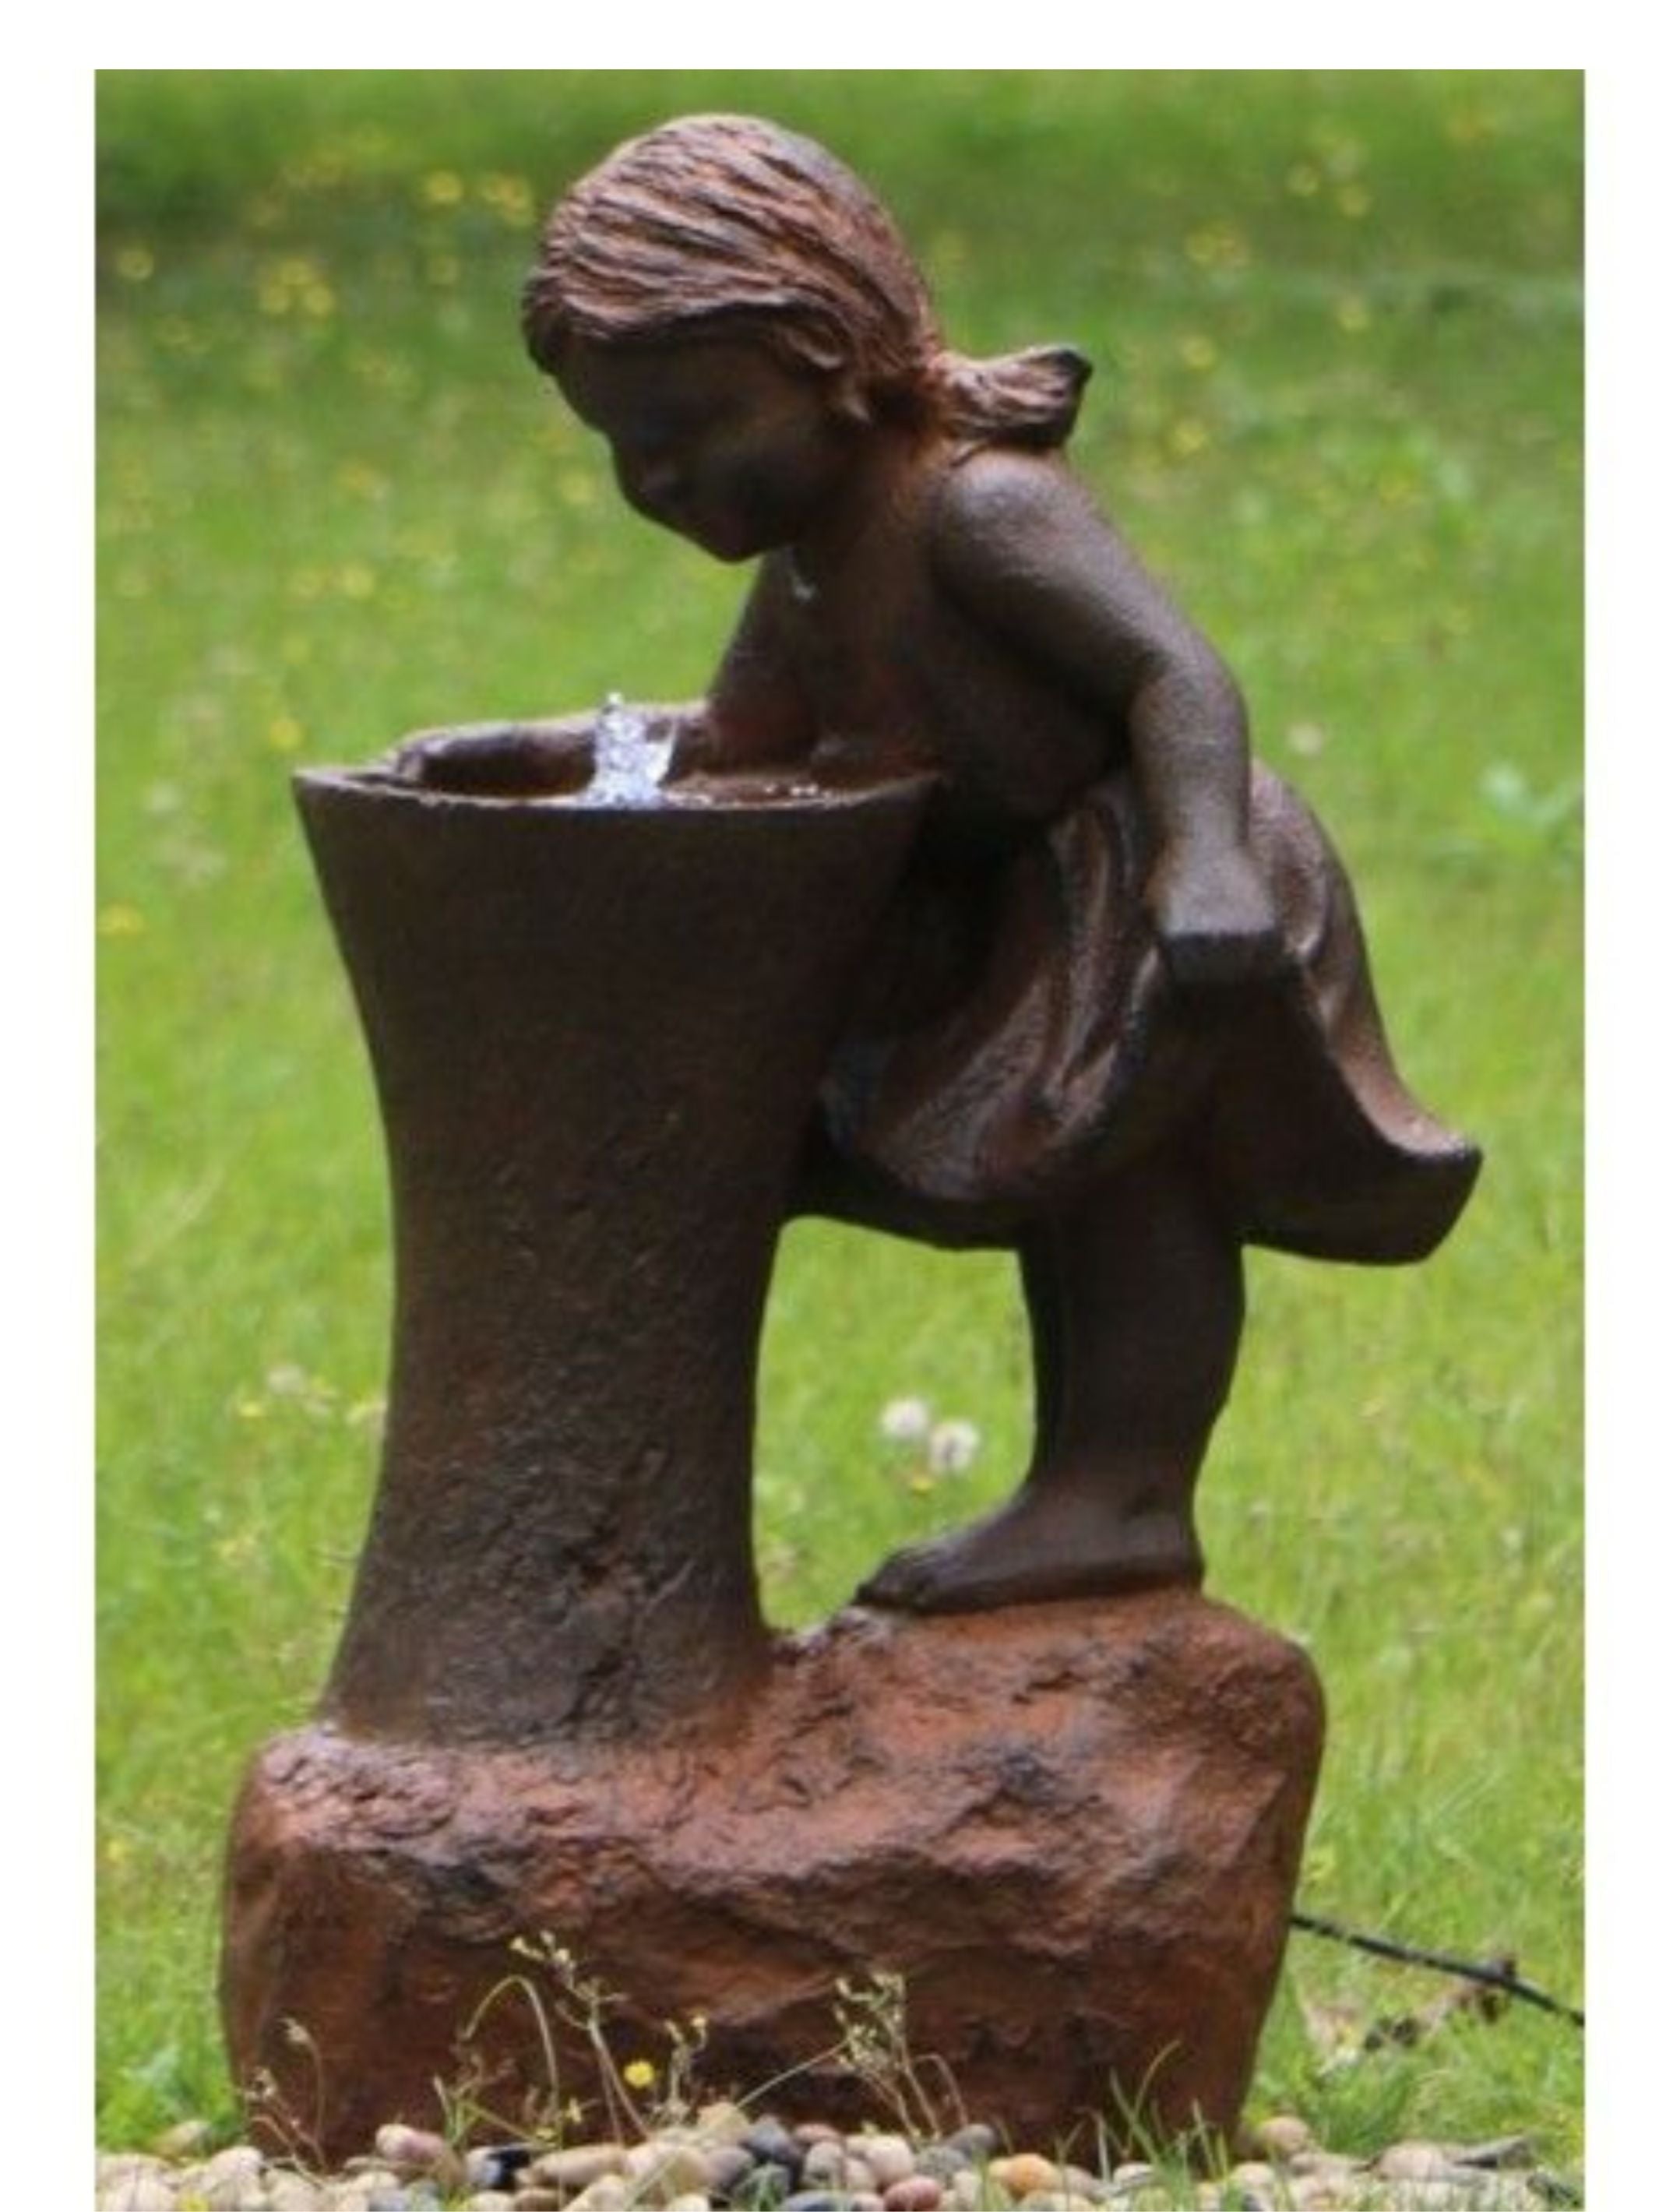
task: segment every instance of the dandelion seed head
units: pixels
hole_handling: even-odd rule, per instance
[[[910,1396],[893,1400],[884,1407],[879,1418],[880,1433],[886,1441],[902,1443],[921,1443],[928,1435],[932,1423],[931,1409],[926,1401],[919,1397]]]
[[[930,1471],[938,1475],[949,1475],[963,1472],[972,1464],[981,1448],[981,1434],[973,1421],[954,1417],[938,1423],[929,1435],[927,1456]]]

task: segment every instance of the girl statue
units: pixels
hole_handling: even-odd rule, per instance
[[[1360,926],[1343,869],[1305,805],[1250,757],[1244,707],[1227,669],[1094,506],[1062,456],[1090,368],[1062,346],[976,362],[946,349],[925,285],[889,215],[859,180],[817,145],[756,119],[706,116],[673,122],[618,148],[556,207],[524,297],[529,349],[582,420],[607,441],[629,504],[726,562],[757,562],[752,589],[705,701],[678,714],[676,775],[792,767],[829,784],[928,772],[937,793],[909,873],[824,1080],[802,1160],[796,1206],[945,1246],[1012,1249],[1030,1314],[1036,1388],[1033,1456],[1012,1500],[980,1522],[890,1558],[860,1592],[866,1603],[957,1611],[1200,1579],[1193,1488],[1232,1374],[1243,1322],[1244,1245],[1372,1264],[1422,1258],[1449,1232],[1474,1182],[1480,1156],[1417,1105],[1395,1072],[1371,989]],[[450,788],[520,792],[569,787],[582,742],[574,724],[498,725],[410,741],[393,759],[398,774]]]

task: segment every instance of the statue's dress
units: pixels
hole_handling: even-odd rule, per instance
[[[1127,769],[1108,775],[1057,818],[994,862],[943,872],[919,866],[872,965],[873,988],[844,1036],[827,1081],[798,1200],[799,1211],[836,1214],[946,1245],[1016,1243],[1030,1223],[1152,1154],[1179,1154],[1202,1179],[1240,1242],[1363,1263],[1412,1261],[1435,1248],[1456,1220],[1480,1168],[1480,1153],[1416,1103],[1395,1070],[1371,986],[1361,924],[1343,867],[1310,811],[1285,785],[1258,765],[1251,788],[1251,842],[1274,896],[1289,962],[1272,981],[1191,990],[1174,984],[1152,936],[1143,898],[1149,840]],[[906,974],[931,962],[942,944],[954,983],[904,1017]]]

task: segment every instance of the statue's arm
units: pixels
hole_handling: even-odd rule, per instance
[[[953,471],[942,487],[930,530],[933,557],[944,586],[975,621],[1002,636],[1011,649],[1100,711],[1104,766],[1112,727],[1127,732],[1133,772],[1156,846],[1146,896],[1170,967],[1183,981],[1230,981],[1271,971],[1282,957],[1271,896],[1249,846],[1249,744],[1246,713],[1237,686],[1218,655],[1170,602],[1073,477],[1052,459],[988,451]]]
[[[529,720],[483,722],[414,732],[402,739],[379,763],[382,772],[397,781],[458,792],[495,793],[556,792],[580,787],[591,770],[592,714]]]
[[[763,562],[684,749],[684,767],[720,773],[802,760],[811,750],[816,738],[816,721],[789,655],[779,605],[781,586],[774,562]]]
[[[805,701],[791,673],[774,611],[775,581],[763,572],[754,586],[706,698],[671,704],[627,702],[649,722],[672,721],[677,727],[672,775],[739,769],[801,758],[812,746],[812,726]],[[463,793],[553,793],[580,789],[592,772],[594,711],[553,718],[481,723],[416,732],[404,738],[378,764],[381,773],[397,781]]]

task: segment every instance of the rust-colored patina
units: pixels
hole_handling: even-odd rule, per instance
[[[754,119],[704,116],[629,141],[555,209],[525,300],[531,352],[611,451],[629,503],[724,562],[756,561],[753,589],[705,701],[647,714],[677,741],[669,784],[647,804],[583,804],[594,738],[587,718],[422,732],[374,769],[302,777],[301,807],[371,1047],[392,1165],[398,1285],[388,1430],[376,1512],[319,1725],[255,1764],[233,1834],[224,1990],[234,2064],[289,2073],[281,2021],[296,2016],[326,2045],[335,2150],[375,2119],[416,2115],[511,1936],[554,1923],[651,2015],[700,2012],[735,2089],[797,2069],[823,2045],[825,1988],[860,1966],[903,1972],[928,2041],[983,2110],[1044,2141],[1127,2095],[1169,2129],[1236,2115],[1277,1971],[1321,1747],[1317,1686],[1300,1655],[1203,1601],[1193,1491],[1238,1353],[1247,1244],[1372,1264],[1424,1258],[1459,1216],[1480,1160],[1409,1095],[1389,1056],[1350,884],[1319,823],[1251,753],[1237,686],[1065,465],[1088,365],[1066,346],[975,362],[945,348],[921,277],[884,210],[823,149]],[[856,1609],[804,1644],[769,1639],[754,1592],[749,1492],[755,1357],[775,1238],[793,1212],[1017,1255],[1030,1318],[1036,1400],[1030,1462],[1007,1505],[873,1568]],[[839,2094],[823,2067],[800,2078],[826,2111]]]

